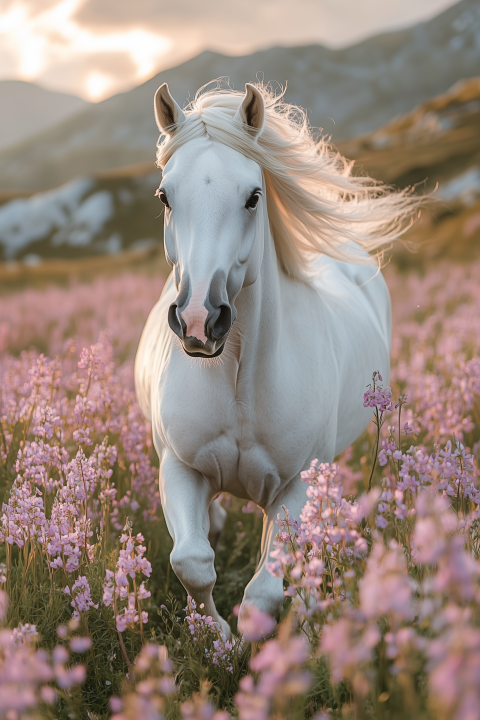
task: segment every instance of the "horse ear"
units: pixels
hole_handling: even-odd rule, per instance
[[[156,122],[159,130],[163,133],[172,135],[185,120],[185,115],[170,93],[167,83],[163,83],[158,89],[155,94],[154,101],[154,110]]]
[[[265,115],[265,107],[263,97],[259,90],[249,83],[247,83],[245,96],[233,120],[239,122],[256,131],[256,135],[260,134],[263,128]]]

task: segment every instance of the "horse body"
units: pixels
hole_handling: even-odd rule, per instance
[[[176,295],[172,274],[167,282],[161,298],[151,312],[141,339],[136,361],[136,388],[141,407],[152,423],[155,446],[160,456],[168,449],[182,462],[207,477],[214,493],[227,492],[267,508],[274,502],[279,490],[306,468],[315,456],[328,463],[353,442],[365,428],[371,416],[370,411],[363,408],[361,398],[374,369],[379,369],[388,383],[390,340],[390,314],[388,290],[381,274],[371,268],[351,265],[328,259],[318,264],[314,287],[303,285],[282,275],[277,266],[272,239],[269,253],[265,254],[261,277],[253,286],[242,291],[237,301],[238,315],[227,349],[220,360],[206,362],[187,357],[167,323],[168,309]],[[264,277],[271,274],[278,289],[278,297],[264,291]]]
[[[214,500],[223,491],[254,502],[265,512],[261,557],[257,572],[245,590],[244,603],[252,603],[272,615],[279,615],[283,602],[283,582],[265,570],[275,533],[275,520],[283,504],[298,518],[305,503],[307,487],[299,477],[315,458],[328,463],[358,437],[370,421],[370,412],[362,406],[362,395],[375,369],[388,381],[390,341],[390,300],[384,280],[375,266],[354,264],[317,255],[310,258],[308,280],[290,278],[281,268],[268,214],[266,181],[258,164],[233,149],[207,138],[196,138],[183,144],[165,165],[162,186],[166,205],[165,246],[174,270],[147,321],[138,350],[135,369],[136,390],[141,407],[151,421],[155,447],[160,457],[160,489],[167,526],[174,542],[171,565],[189,593],[228,630],[213,604],[212,590],[215,583],[214,552],[208,536],[218,536],[223,511]],[[248,204],[236,213],[236,197],[248,197],[253,188],[259,197],[253,208]]]

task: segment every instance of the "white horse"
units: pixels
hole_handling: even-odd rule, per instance
[[[303,113],[272,96],[265,88],[247,85],[245,97],[230,91],[202,92],[184,114],[163,84],[155,95],[155,117],[163,138],[158,150],[158,165],[164,170],[158,195],[165,206],[165,252],[173,271],[143,331],[136,359],[135,377],[137,397],[146,416],[151,420],[155,447],[160,457],[160,491],[166,522],[174,543],[170,563],[188,593],[229,632],[211,597],[216,579],[213,544],[223,526],[225,512],[214,499],[223,491],[257,504],[264,512],[261,560],[242,600],[278,617],[284,597],[282,580],[271,576],[266,567],[276,530],[274,522],[283,504],[298,518],[306,500],[306,488],[299,475],[315,457],[329,463],[364,431],[372,414],[362,406],[362,395],[375,369],[388,381],[391,326],[389,293],[381,274],[367,252],[400,235],[417,202],[408,192],[397,193],[365,177],[351,177],[351,166],[322,140],[314,142]]]

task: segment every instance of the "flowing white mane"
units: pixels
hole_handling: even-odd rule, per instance
[[[337,259],[360,263],[369,262],[364,251],[375,252],[405,233],[423,200],[414,196],[411,189],[397,191],[368,177],[352,175],[353,163],[334,150],[325,138],[315,140],[304,111],[283,101],[282,96],[276,96],[264,85],[256,84],[265,101],[265,124],[259,136],[245,132],[245,126],[232,120],[245,96],[232,90],[200,90],[185,112],[186,119],[173,134],[161,137],[158,145],[157,164],[162,169],[176,150],[188,141],[205,135],[232,148],[257,162],[263,170],[266,185],[268,214],[279,262],[285,273],[292,278],[303,279],[308,275],[309,257],[321,253]]]

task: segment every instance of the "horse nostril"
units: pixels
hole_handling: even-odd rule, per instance
[[[211,330],[212,339],[216,341],[217,340],[225,336],[225,335],[229,330],[231,326],[232,322],[232,312],[230,306],[226,305],[221,305],[219,309],[219,314],[212,327]]]
[[[179,321],[177,310],[177,305],[174,303],[170,305],[168,313],[168,323],[171,329],[180,339],[184,339],[185,323]]]

